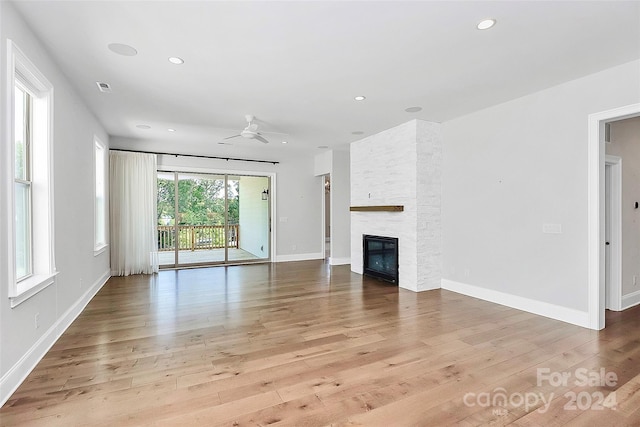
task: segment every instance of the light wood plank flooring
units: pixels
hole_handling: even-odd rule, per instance
[[[575,426],[640,425],[640,309],[608,314],[606,330],[596,332],[442,290],[414,293],[351,273],[348,266],[331,267],[318,261],[165,271],[155,276],[111,278],[0,411],[0,426],[94,426],[217,426],[281,425],[290,426],[417,426],[460,425]],[[608,384],[581,385],[582,377],[599,376],[601,368],[617,377]],[[617,403],[608,395],[617,389]],[[562,374],[571,378],[554,383]],[[538,377],[538,368],[550,375]]]

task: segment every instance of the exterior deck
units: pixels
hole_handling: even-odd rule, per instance
[[[215,263],[224,262],[225,253],[223,248],[211,249],[206,250],[202,249],[193,251],[189,250],[180,250],[178,255],[179,265],[192,264]],[[261,258],[242,249],[230,248],[228,250],[229,262],[237,261],[256,260],[262,259],[267,260],[267,258]],[[158,253],[160,266],[170,267],[174,266],[174,259],[175,255],[174,251],[163,251]]]

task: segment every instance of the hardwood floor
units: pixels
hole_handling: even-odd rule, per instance
[[[640,425],[640,308],[608,314],[606,330],[596,332],[442,290],[414,293],[351,273],[348,266],[330,267],[317,261],[164,271],[157,275],[111,278],[0,411],[0,425],[59,426],[89,425],[104,426],[172,425],[401,426],[463,425],[571,426]],[[600,384],[601,368],[609,384]],[[587,386],[579,383],[585,376],[593,382]],[[616,390],[617,403],[609,394]]]

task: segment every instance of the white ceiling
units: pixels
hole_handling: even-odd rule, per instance
[[[640,1],[565,1],[374,2],[366,1],[317,2],[175,1],[25,1],[13,2],[111,136],[150,140],[161,151],[280,160],[303,150],[314,154],[322,144],[339,150],[349,143],[414,118],[441,122],[572,79],[640,58]],[[230,140],[233,145],[218,145],[222,138],[238,133],[245,125],[244,114],[253,114],[268,124],[262,129],[282,132],[289,135],[265,134],[271,143],[267,145],[241,138]],[[137,49],[138,56],[119,56],[106,48],[109,43],[125,43]],[[487,31],[476,30],[476,23],[488,16],[497,19],[497,26]],[[96,81],[109,83],[114,91],[108,95],[97,91]],[[169,55],[184,58],[184,65],[169,64]],[[421,106],[423,111],[407,114],[406,107]],[[149,124],[150,130],[137,129],[136,124]],[[366,101],[354,101],[356,95],[366,95]]]

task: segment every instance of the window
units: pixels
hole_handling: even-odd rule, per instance
[[[15,248],[16,280],[19,282],[32,275],[32,244],[31,240],[32,230],[31,212],[32,210],[31,189],[32,184],[31,179],[30,161],[31,157],[31,111],[32,95],[18,83],[15,88],[15,112],[14,137],[15,141],[14,154],[15,161],[14,174],[15,235],[16,233]]]
[[[10,70],[8,74],[10,91],[9,96],[10,127],[11,155],[5,164],[13,176],[14,182],[9,194],[11,217],[16,219],[11,224],[7,234],[10,238],[9,287],[9,295],[12,307],[19,304],[54,282],[55,275],[53,222],[52,123],[53,87],[48,81],[20,50],[16,45],[9,41],[8,48]]]
[[[106,213],[106,181],[105,177],[106,171],[106,148],[98,138],[94,136],[94,158],[95,162],[94,169],[95,194],[94,217],[94,255],[98,255],[103,252],[107,248],[106,227],[107,216]]]

